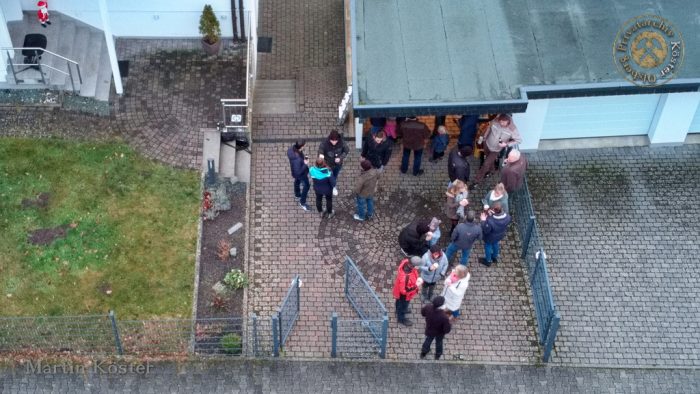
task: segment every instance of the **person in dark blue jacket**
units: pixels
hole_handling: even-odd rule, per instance
[[[507,228],[511,221],[511,217],[503,211],[500,203],[496,202],[491,208],[494,214],[488,214],[484,211],[481,215],[481,222],[484,244],[485,258],[480,260],[482,264],[489,266],[493,263],[498,263],[499,251],[499,244],[506,234]]]
[[[461,148],[467,146],[474,147],[475,139],[477,131],[478,115],[464,115],[459,119],[458,123],[460,130],[458,141],[458,147]]]
[[[310,175],[313,180],[316,197],[316,206],[321,218],[325,217],[330,218],[334,216],[332,201],[333,201],[333,189],[336,183],[336,179],[333,175],[332,171],[327,167],[323,158],[319,158],[316,162],[315,166],[310,169]],[[323,211],[323,200],[324,196],[326,200],[326,212]]]
[[[288,149],[287,154],[290,164],[291,174],[294,179],[294,192],[295,198],[299,201],[299,205],[305,212],[310,210],[306,202],[310,185],[308,177],[309,170],[308,165],[308,157],[305,157],[302,149],[305,145],[305,140],[301,139],[298,140]]]

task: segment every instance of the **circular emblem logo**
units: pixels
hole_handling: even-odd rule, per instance
[[[643,15],[628,20],[622,27],[616,37],[613,47],[613,61],[618,69],[630,82],[642,86],[657,86],[667,82],[677,75],[684,59],[684,44],[681,35],[669,21],[656,15]]]

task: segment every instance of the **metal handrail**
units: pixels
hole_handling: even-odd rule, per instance
[[[44,48],[38,47],[0,47],[0,50],[39,50],[43,52],[57,57],[72,63],[76,65],[79,65],[76,61],[69,59],[63,56],[57,54]]]

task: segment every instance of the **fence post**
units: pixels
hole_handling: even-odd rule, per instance
[[[272,331],[273,349],[273,357],[279,357],[280,343],[280,332],[279,321],[280,323],[279,313],[275,313],[271,318]]]
[[[300,303],[301,305],[300,298],[300,294],[301,280],[299,275],[297,275],[296,278],[296,282],[297,302],[297,314],[301,313],[300,312]]]
[[[331,357],[336,359],[337,355],[337,320],[338,318],[336,312],[332,312],[331,323],[331,330],[332,340]]]
[[[258,346],[257,325],[257,317],[255,313],[253,313],[252,316],[252,326],[253,348],[253,352],[252,356],[257,358],[258,354]]]
[[[344,287],[344,294],[346,298],[349,298],[349,291],[348,293],[349,285],[349,261],[347,257],[346,257],[344,266],[345,270]]]
[[[553,312],[553,316],[551,320],[547,331],[545,343],[545,349],[543,357],[543,362],[548,362],[551,356],[551,354],[558,330],[560,321],[560,316],[555,307]]]
[[[526,259],[527,254],[532,233],[534,229],[535,221],[535,216],[531,215],[529,218],[525,233],[523,239],[523,246],[522,244],[523,251],[521,257],[521,259]]]
[[[388,340],[388,317],[386,314],[383,316],[382,323],[382,337],[380,351],[379,357],[383,359],[386,358],[386,352]]]
[[[116,348],[118,355],[123,355],[123,350],[121,340],[119,334],[118,328],[116,322],[116,318],[114,313],[111,309],[108,314],[111,324],[112,331],[115,341]]]

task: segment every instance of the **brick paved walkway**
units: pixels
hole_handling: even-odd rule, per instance
[[[603,149],[550,152],[540,152],[530,156],[529,183],[548,257],[550,275],[554,288],[554,297],[563,317],[553,362],[622,365],[700,366],[700,257],[700,210],[697,200],[700,189],[700,144],[680,147]]]
[[[21,368],[0,370],[0,392],[21,394],[66,392],[83,393],[291,393],[463,393],[467,392],[486,393],[651,393],[697,393],[700,382],[700,373],[696,370],[568,368],[554,367],[438,364],[429,362],[415,363],[394,363],[291,361],[237,361],[219,362],[214,361],[205,363],[165,364],[151,364],[150,373],[143,375],[132,374],[112,375],[92,372],[69,374],[32,374]]]
[[[285,348],[286,354],[307,357],[328,357],[330,353],[330,315],[334,311],[344,318],[358,318],[343,296],[343,261],[346,254],[356,261],[389,310],[390,324],[388,357],[395,359],[417,359],[424,325],[419,315],[420,300],[412,304],[415,327],[397,327],[391,288],[397,264],[402,257],[397,244],[398,231],[417,216],[441,215],[446,181],[446,161],[436,165],[424,161],[427,175],[420,178],[399,175],[400,156],[394,155],[382,180],[377,205],[378,218],[370,223],[358,223],[352,219],[355,204],[350,192],[352,181],[359,172],[358,153],[353,150],[339,179],[340,196],[334,198],[335,219],[321,221],[317,213],[305,213],[297,206],[293,197],[286,153],[289,143],[274,142],[301,136],[318,140],[335,126],[335,107],[345,91],[343,45],[343,2],[339,0],[326,1],[308,0],[298,3],[277,0],[262,3],[261,36],[273,37],[273,53],[259,55],[259,79],[297,79],[297,101],[301,103],[296,114],[256,117],[254,131],[252,197],[252,251],[249,270],[253,277],[253,286],[249,292],[249,310],[268,317],[279,305],[293,276],[299,273],[303,279],[301,316]],[[511,362],[535,362],[538,354],[529,300],[520,262],[513,253],[514,238],[512,232],[506,242],[503,263],[489,270],[473,264],[473,277],[464,306],[465,318],[457,324],[449,337],[445,354],[448,359]],[[315,141],[306,146],[310,156],[315,155],[319,143]],[[473,262],[482,251],[480,245],[472,254]],[[311,190],[309,205],[314,206],[314,196]]]
[[[147,156],[177,167],[190,168],[200,168],[201,162],[203,137],[200,129],[204,127],[214,127],[221,117],[220,98],[244,97],[245,52],[228,49],[219,57],[208,57],[203,54],[199,40],[156,40],[118,39],[117,44],[118,59],[130,61],[129,76],[124,79],[124,94],[121,98],[113,94],[111,101],[114,106],[113,116],[108,118],[48,109],[21,107],[0,107],[0,136],[51,137],[102,140],[118,137],[126,139],[129,144]]]

